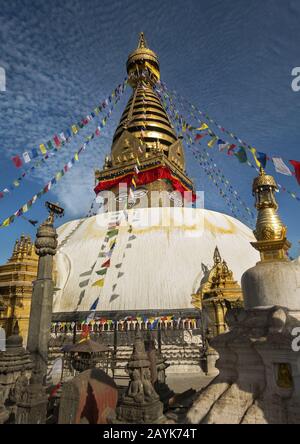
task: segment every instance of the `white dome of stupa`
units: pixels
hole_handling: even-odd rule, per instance
[[[53,313],[88,312],[93,305],[97,312],[120,312],[128,313],[149,310],[156,310],[160,312],[167,310],[192,309],[192,295],[199,287],[205,268],[212,266],[214,249],[217,245],[221,255],[233,272],[234,278],[240,282],[242,274],[259,260],[259,254],[249,243],[255,240],[251,229],[233,217],[220,213],[203,209],[185,208],[144,208],[128,210],[124,212],[112,212],[66,223],[58,229],[58,241],[60,246],[55,259],[56,279],[56,288],[53,305]],[[115,229],[116,220],[122,221]],[[105,275],[101,274],[106,267]]]

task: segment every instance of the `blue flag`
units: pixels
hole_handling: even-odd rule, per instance
[[[265,153],[256,151],[256,156],[262,167],[264,168],[266,167],[267,157]]]

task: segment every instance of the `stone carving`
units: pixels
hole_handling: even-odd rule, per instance
[[[51,214],[46,221],[38,228],[36,237],[35,246],[36,254],[39,256],[52,255],[52,256],[56,254],[57,242],[57,234],[55,229],[51,220]]]
[[[117,417],[115,422],[126,423],[153,423],[164,422],[165,419],[163,415],[163,404],[160,402],[159,397],[154,388],[151,381],[150,362],[148,358],[140,331],[138,331],[136,335],[133,351],[132,355],[128,363],[128,371],[130,378],[129,385],[117,409]]]

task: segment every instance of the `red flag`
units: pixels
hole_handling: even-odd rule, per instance
[[[60,147],[61,143],[59,138],[56,134],[54,138],[55,139],[53,139],[56,146],[59,147]]]
[[[110,259],[109,259],[101,265],[101,268],[106,268],[110,267]]]
[[[290,160],[290,162],[293,166],[295,170],[295,175],[298,183],[300,186],[300,162],[295,160]]]
[[[16,168],[20,168],[22,166],[22,162],[21,158],[17,155],[17,156],[12,157],[12,160]]]
[[[228,151],[227,152],[228,155],[232,155],[234,154],[233,151],[236,147],[236,146],[235,144],[231,144],[229,147]]]
[[[207,135],[208,134],[196,134],[195,139],[195,141],[199,140]]]

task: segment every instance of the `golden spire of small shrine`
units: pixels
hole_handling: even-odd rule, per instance
[[[271,175],[267,175],[261,166],[259,176],[254,179],[252,190],[256,200],[255,205],[258,211],[256,226],[254,232],[257,242],[251,242],[252,246],[260,252],[261,258],[262,261],[273,260],[288,260],[287,252],[291,245],[286,236],[287,227],[282,222],[277,212],[278,206],[275,196],[275,193],[278,189],[275,179]]]

